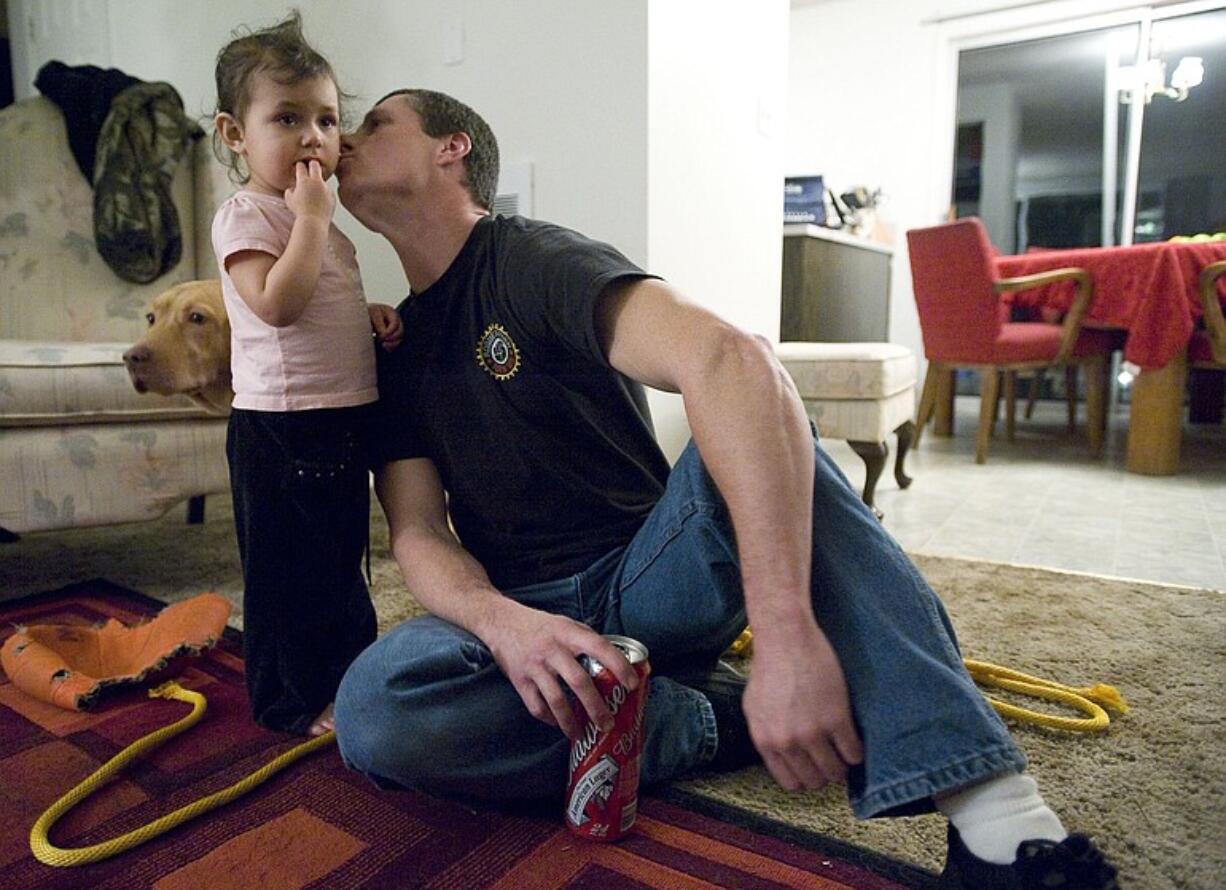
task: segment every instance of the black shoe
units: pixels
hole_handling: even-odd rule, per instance
[[[761,758],[753,744],[741,703],[748,677],[721,659],[713,667],[679,672],[672,677],[678,682],[703,694],[711,704],[715,717],[718,742],[714,758],[703,765],[704,769],[721,772],[739,769],[752,764],[761,762]]]
[[[958,832],[951,823],[948,830],[948,847],[946,867],[941,877],[941,887],[968,890],[1119,890],[1115,868],[1108,863],[1093,842],[1086,835],[1072,834],[1059,843],[1047,840],[1024,841],[1019,845],[1016,861],[1010,865],[993,864],[974,856],[963,843]]]

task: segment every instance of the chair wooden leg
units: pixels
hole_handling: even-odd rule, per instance
[[[905,474],[904,467],[905,458],[916,436],[916,424],[911,421],[906,421],[894,430],[898,439],[898,448],[895,459],[894,470],[895,479],[900,489],[907,489],[912,482],[912,478]]]
[[[999,393],[999,372],[990,368],[982,371],[981,376],[980,395],[981,401],[979,426],[977,435],[976,452],[975,460],[977,464],[985,464],[989,441],[994,423],[995,409]]]
[[[874,505],[875,487],[883,469],[888,455],[888,445],[884,442],[853,441],[849,440],[847,444],[864,460],[866,467],[866,480],[862,495],[862,500],[874,513],[879,520],[884,514]]]
[[[916,428],[913,443],[917,447],[925,427],[934,414],[939,385],[940,371],[935,363],[930,362],[926,373],[917,415]]]
[[[1109,352],[1103,356],[1100,371],[1101,384],[1103,396],[1103,407],[1101,419],[1101,430],[1105,439],[1112,410],[1112,402],[1111,398],[1113,379],[1113,354]]]
[[[1009,442],[1015,441],[1016,401],[1016,371],[1006,371],[1004,375],[1004,397],[1006,409],[1006,436]]]
[[[1106,379],[1103,369],[1105,356],[1099,355],[1091,358],[1085,363],[1086,381],[1086,402],[1088,435],[1092,457],[1100,457],[1103,451],[1106,408]]]
[[[997,422],[1000,416],[1000,405],[1001,379],[1003,372],[995,372],[997,376],[997,395],[992,407],[992,425],[990,435],[994,436]]]
[[[937,390],[935,398],[935,410],[933,424],[933,435],[947,437],[953,436],[956,387],[956,368],[949,365],[942,365],[937,380]]]
[[[1037,400],[1041,392],[1042,384],[1045,374],[1045,370],[1041,368],[1035,371],[1030,381],[1028,399],[1024,415],[1025,419],[1031,420]]]
[[[1077,366],[1070,364],[1065,367],[1066,391],[1066,399],[1068,414],[1068,435],[1074,435],[1076,431],[1076,411],[1078,388]]]

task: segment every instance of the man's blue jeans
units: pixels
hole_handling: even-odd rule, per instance
[[[813,530],[812,600],[817,621],[839,655],[865,752],[864,763],[851,771],[848,786],[854,813],[861,818],[928,809],[932,795],[1025,766],[1006,729],[965,672],[945,610],[930,588],[820,447],[816,449]],[[497,800],[561,797],[566,784],[568,741],[559,730],[532,717],[479,638],[429,615],[403,622],[360,654],[342,680],[335,707],[338,741],[345,763],[379,782],[472,799]],[[572,577],[505,592],[518,601],[583,622],[602,633],[624,634],[646,644],[652,665],[642,763],[644,785],[700,770],[717,745],[713,712],[705,697],[667,676],[682,666],[713,662],[745,627],[746,616],[732,528],[725,505],[691,442],[671,472],[666,491],[632,541]]]

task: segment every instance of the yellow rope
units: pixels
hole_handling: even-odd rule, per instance
[[[1099,683],[1089,687],[1075,688],[985,662],[964,659],[964,664],[974,680],[982,686],[995,687],[1045,700],[1063,703],[1089,716],[1084,719],[1047,714],[1010,704],[985,693],[985,697],[996,711],[1002,715],[1020,721],[1062,730],[1087,732],[1106,730],[1110,720],[1104,707],[1121,714],[1128,712],[1128,707],[1121,695],[1113,686]],[[748,656],[752,654],[753,632],[747,627],[728,648],[731,655]]]
[[[1114,687],[1102,683],[1089,687],[1075,688],[988,663],[965,659],[964,662],[973,679],[982,686],[995,687],[1041,699],[1064,703],[1088,715],[1085,719],[1046,714],[1016,706],[987,695],[988,700],[996,711],[1004,716],[1047,727],[1072,731],[1100,731],[1106,729],[1110,721],[1104,707],[1121,714],[1128,712],[1128,707],[1121,695]]]
[[[335,741],[334,732],[325,733],[286,751],[240,781],[114,839],[81,848],[58,848],[49,842],[49,832],[56,822],[139,756],[198,723],[207,708],[204,696],[170,681],[148,691],[149,696],[182,701],[193,705],[191,713],[178,721],[138,739],[54,803],[36,822],[30,832],[30,846],[35,857],[45,864],[59,867],[78,866],[100,861],[137,846],[189,820],[238,798],[293,762]],[[1100,731],[1110,724],[1104,707],[1123,714],[1129,709],[1118,691],[1105,683],[1078,689],[985,662],[964,659],[968,672],[977,683],[1068,705],[1090,716],[1081,719],[1046,714],[1019,707],[986,695],[993,708],[1003,716],[1048,727],[1072,731]],[[732,647],[735,654],[747,654],[752,644],[752,632],[747,628]]]
[[[193,818],[236,799],[301,757],[334,742],[335,734],[331,732],[315,737],[283,753],[264,766],[232,785],[116,838],[86,847],[67,849],[53,846],[48,838],[52,825],[136,758],[196,724],[203,717],[206,707],[204,695],[183,688],[172,680],[148,691],[150,696],[183,701],[194,706],[190,714],[175,723],[154,731],[131,744],[53,804],[35,823],[30,834],[30,846],[35,857],[44,864],[61,867],[85,865],[105,859],[137,846]]]

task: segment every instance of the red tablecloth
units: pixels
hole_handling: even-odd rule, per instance
[[[997,277],[1011,278],[1064,267],[1081,267],[1090,273],[1094,285],[1093,299],[1084,321],[1094,326],[1122,328],[1129,332],[1123,358],[1147,370],[1162,367],[1186,347],[1201,311],[1198,289],[1199,272],[1210,263],[1226,259],[1226,242],[1175,243],[1164,242],[1123,247],[1040,251],[996,258]],[[1074,296],[1071,281],[1007,295],[1015,306],[1068,308]],[[1219,279],[1219,296],[1226,296],[1226,275]]]

